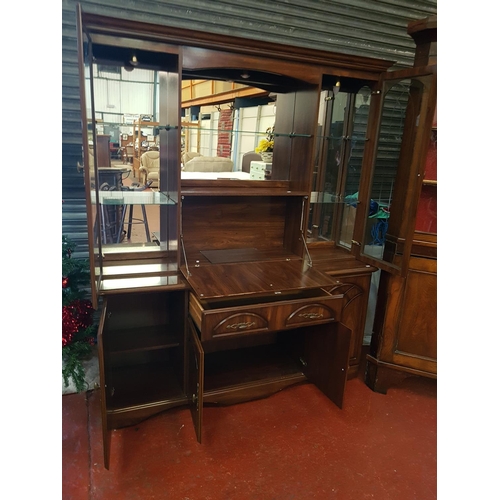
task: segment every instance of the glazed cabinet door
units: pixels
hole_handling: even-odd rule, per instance
[[[80,95],[82,123],[82,151],[87,214],[87,226],[94,309],[98,307],[98,297],[102,294],[155,287],[164,289],[180,285],[177,273],[179,258],[179,219],[180,161],[179,154],[180,132],[180,59],[178,46],[148,41],[148,34],[124,29],[120,22],[103,21],[77,7]],[[108,131],[114,136],[127,137],[125,148],[134,150],[134,163],[123,162],[110,164]],[[104,102],[115,103],[117,107],[130,99],[145,108],[146,113],[139,113],[141,127],[132,129],[132,124],[124,121],[138,122],[128,113],[114,113],[102,111],[108,107]],[[114,261],[120,261],[120,273],[113,268]],[[142,81],[147,89],[133,90]],[[105,160],[102,153],[101,144],[107,147]]]
[[[364,262],[392,273],[405,276],[408,269],[418,204],[425,170],[425,165],[436,100],[436,66],[426,66],[387,73],[380,79],[378,89],[373,92],[367,134],[367,143],[364,156],[359,199],[356,212],[353,246],[355,256]]]
[[[89,143],[89,131],[87,125],[88,121],[87,108],[87,93],[86,76],[87,68],[90,66],[87,60],[86,51],[88,44],[88,37],[83,31],[83,26],[81,6],[78,3],[76,15],[76,24],[78,56],[79,81],[80,93],[80,102],[82,121],[82,143],[85,145]],[[88,209],[92,206],[91,199],[91,189],[90,189],[92,174],[97,167],[94,163],[96,156],[90,157],[89,147],[84,147],[82,151],[84,170],[84,176],[87,212],[87,227],[92,228],[97,214]],[[97,278],[102,272],[102,267],[96,268],[98,261],[97,255],[98,251],[95,244],[97,239],[92,237],[88,239],[89,251],[89,266],[92,286],[91,287],[92,301],[94,309],[98,309],[98,297],[97,293],[98,287],[96,283]]]
[[[198,442],[201,443],[202,435],[203,409],[204,375],[204,352],[193,321],[189,317],[188,322],[187,342],[188,348],[188,394],[187,394],[193,421]]]

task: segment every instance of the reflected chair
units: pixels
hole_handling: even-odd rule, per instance
[[[123,147],[121,151],[122,153],[122,163],[125,164],[133,163],[134,152],[134,148],[133,145],[128,145],[124,147]]]
[[[94,161],[93,149],[89,148],[88,150],[90,174],[90,187],[95,189]],[[77,162],[77,172],[79,173],[84,172],[85,168],[84,164],[81,164],[78,160]],[[85,182],[85,174],[83,174],[84,176],[84,184]]]
[[[262,159],[261,155],[255,152],[248,152],[243,155],[242,160],[242,171],[245,172],[250,173],[250,165],[251,161],[262,161]]]
[[[159,187],[159,151],[147,151],[141,155],[140,162],[139,174],[140,180],[143,184],[148,184],[152,187]]]

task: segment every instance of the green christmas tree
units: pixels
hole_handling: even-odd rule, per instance
[[[72,254],[76,245],[67,237],[63,235],[62,240],[62,355],[63,367],[62,374],[66,388],[72,378],[78,393],[86,389],[85,376],[82,360],[88,357],[91,353],[91,346],[95,344],[95,327],[93,319],[94,311],[91,301],[86,298],[88,294],[87,290],[90,283],[90,276],[89,263],[87,259],[73,259]]]

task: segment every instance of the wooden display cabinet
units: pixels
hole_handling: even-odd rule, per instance
[[[135,56],[136,67],[158,71],[159,83],[160,184],[158,192],[127,192],[105,193],[87,187],[87,207],[94,306],[104,301],[98,339],[105,464],[109,469],[110,449],[109,430],[134,423],[180,404],[191,406],[196,434],[201,442],[204,404],[230,404],[267,396],[291,385],[308,381],[315,384],[341,408],[347,377],[356,375],[359,366],[371,275],[378,267],[367,261],[350,240],[367,233],[363,210],[370,197],[360,172],[354,181],[341,168],[336,185],[342,197],[322,196],[323,209],[314,210],[319,194],[327,192],[328,172],[317,168],[318,147],[326,159],[333,134],[320,131],[323,93],[340,103],[337,84],[348,97],[347,112],[340,121],[349,133],[364,139],[364,131],[356,132],[365,108],[355,112],[355,103],[362,99],[361,88],[375,91],[391,62],[307,49],[274,45],[253,41],[82,13],[78,6],[79,63],[83,124],[86,120],[86,100],[93,104],[85,92],[85,73],[93,77],[93,63],[102,62],[124,65]],[[180,170],[181,139],[180,96],[181,79],[227,79],[258,87],[276,98],[274,154],[270,176],[264,180],[182,178]],[[160,231],[156,241],[145,244],[108,244],[99,237],[101,216],[106,205],[154,205],[159,209]],[[373,149],[358,148],[361,141],[350,141],[358,146],[342,149],[340,163],[348,166],[352,155],[360,163]],[[313,227],[320,226],[333,236],[327,238]],[[346,197],[356,185],[357,199]],[[372,168],[363,162],[364,172]]]
[[[200,131],[201,127],[200,122],[194,122],[182,121],[181,126],[182,126],[181,133],[181,153],[188,152],[199,152],[200,148]],[[194,138],[191,136],[195,136]]]
[[[437,178],[436,64],[437,18],[433,17],[408,24],[408,32],[417,44],[414,68],[406,71],[405,77],[411,79],[409,96],[400,149],[400,158],[393,191],[398,193],[394,198],[387,231],[387,243],[384,249],[383,261],[378,263],[382,270],[370,352],[367,358],[366,384],[375,391],[385,393],[390,386],[411,375],[417,375],[433,378],[437,377]],[[373,150],[373,158],[377,166],[380,155]]]
[[[107,168],[111,167],[111,162],[110,139],[110,135],[98,134],[96,142],[95,154],[97,161],[98,168]]]

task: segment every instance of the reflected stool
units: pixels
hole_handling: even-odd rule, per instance
[[[127,238],[130,239],[131,235],[132,224],[138,224],[136,223],[144,224],[146,234],[147,242],[151,242],[151,238],[150,236],[146,210],[145,205],[141,204],[142,213],[143,219],[133,219],[133,212],[134,204],[123,205],[123,210],[121,215],[120,224],[117,237],[117,243],[120,243],[120,238],[124,227],[125,217],[128,208],[129,214],[128,219]]]

